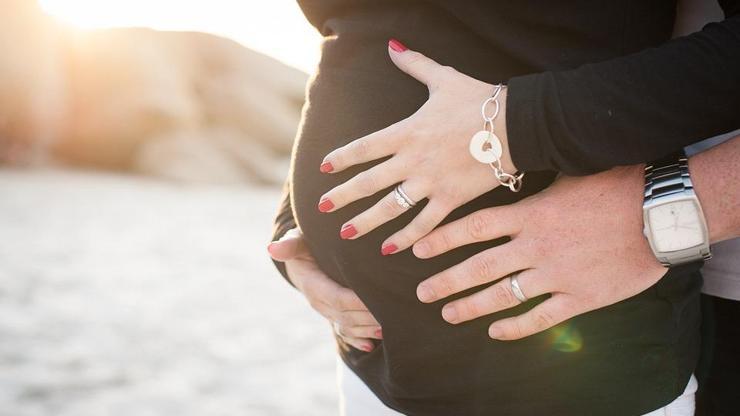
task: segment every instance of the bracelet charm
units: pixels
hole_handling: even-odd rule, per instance
[[[501,157],[502,153],[502,146],[500,140],[495,134],[488,130],[481,130],[473,136],[470,142],[470,153],[479,162],[487,164],[492,163]]]
[[[507,187],[513,192],[518,192],[522,186],[523,171],[512,174],[505,173],[501,165],[501,157],[503,153],[503,147],[501,141],[494,131],[494,120],[498,116],[500,109],[500,105],[497,99],[503,88],[503,84],[498,84],[492,96],[484,101],[481,108],[481,112],[484,122],[483,129],[474,134],[470,141],[469,147],[469,151],[472,157],[479,162],[490,165],[496,178],[500,184]],[[486,113],[486,109],[489,103],[495,103],[495,108],[493,114],[489,116]]]

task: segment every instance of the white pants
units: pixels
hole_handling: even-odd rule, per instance
[[[337,377],[340,402],[340,416],[399,416],[403,415],[385,406],[361,380],[342,360],[338,358],[337,369]],[[695,407],[695,395],[698,385],[696,378],[692,376],[683,394],[666,406],[648,413],[644,416],[693,416]]]

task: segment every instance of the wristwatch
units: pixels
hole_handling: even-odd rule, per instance
[[[657,259],[666,267],[697,261],[708,260],[711,256],[707,226],[700,203],[694,191],[688,167],[688,161],[684,152],[650,163],[645,169],[645,183],[643,209],[644,233]]]

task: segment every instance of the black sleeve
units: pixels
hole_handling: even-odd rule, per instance
[[[291,192],[291,187],[290,174],[284,183],[281,201],[274,222],[272,238],[272,242],[280,238],[288,231],[297,226],[293,213],[290,194]],[[288,283],[293,284],[288,277],[285,265],[285,263],[273,260],[273,262],[280,273]]]
[[[723,22],[707,24],[701,31],[637,53],[599,63],[585,65],[573,70],[541,73],[512,78],[508,82],[507,115],[507,133],[514,165],[521,170],[554,170],[573,175],[589,174],[619,165],[628,165],[653,160],[700,140],[737,129],[740,125],[740,1],[721,1],[726,17]]]

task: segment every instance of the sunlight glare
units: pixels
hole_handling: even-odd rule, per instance
[[[210,0],[206,2],[199,0],[94,0],[39,0],[43,9],[63,22],[82,29],[92,29],[116,27],[142,26],[162,30],[187,30],[202,31],[231,38],[253,49],[272,56],[288,64],[308,72],[312,71],[318,60],[320,35],[306,20],[295,1],[285,0],[260,1],[256,0]]]

